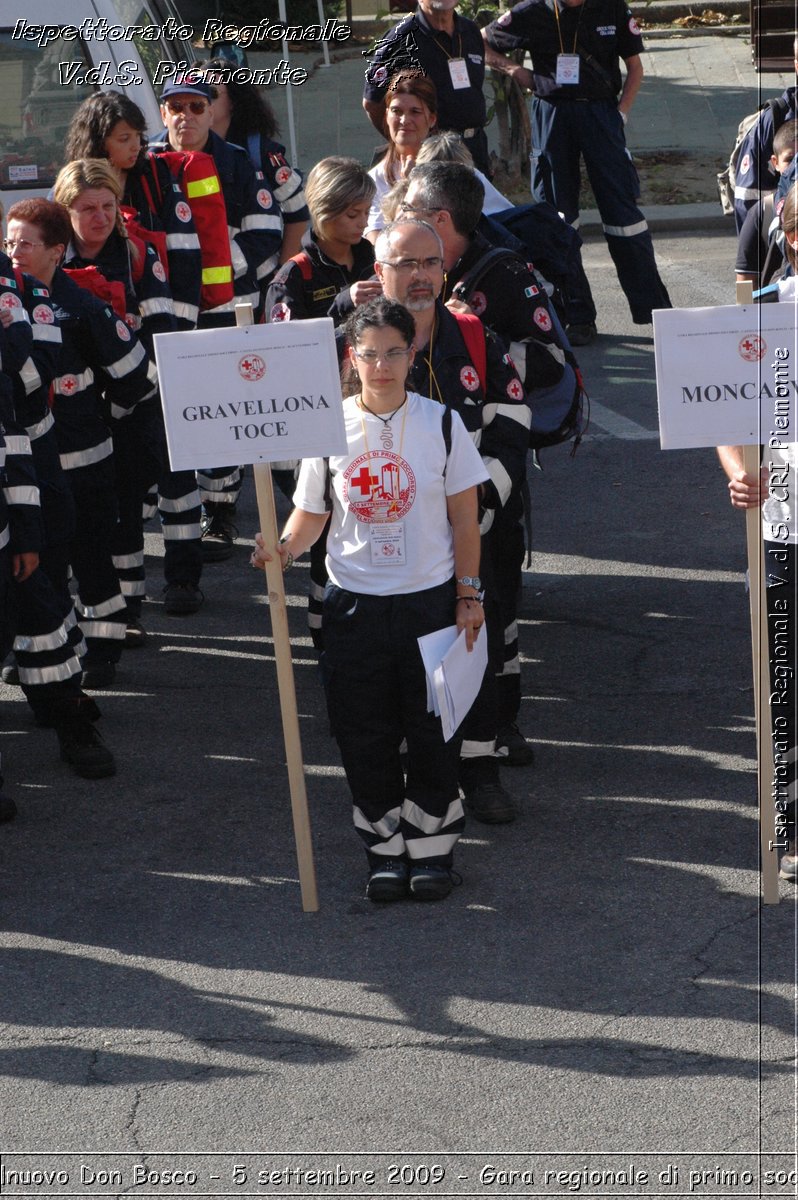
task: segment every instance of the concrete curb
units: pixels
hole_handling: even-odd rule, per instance
[[[689,230],[701,231],[726,232],[735,237],[735,229],[733,216],[723,214],[719,202],[692,203],[665,205],[646,205],[643,210],[650,229],[653,233],[675,231],[683,233]],[[583,210],[580,216],[580,232],[592,232],[601,228],[601,219],[597,210]]]

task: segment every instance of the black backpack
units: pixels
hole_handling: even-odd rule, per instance
[[[550,311],[565,353],[566,366],[571,369],[565,371],[559,383],[548,387],[535,389],[534,395],[526,394],[532,415],[529,439],[530,448],[535,451],[573,440],[572,457],[576,451],[587,428],[589,409],[589,398],[584,388],[580,368],[553,306]],[[471,268],[457,285],[452,294],[467,302],[489,270],[500,260],[508,258],[519,262],[518,256],[511,251],[500,247],[493,247]]]

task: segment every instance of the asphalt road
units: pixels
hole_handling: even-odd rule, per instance
[[[742,523],[730,509],[713,452],[659,450],[651,330],[632,327],[603,244],[590,241],[584,255],[600,308],[600,339],[581,356],[594,404],[590,431],[576,458],[552,450],[532,478],[535,542],[522,605],[523,727],[537,744],[536,766],[504,773],[523,810],[514,826],[469,826],[458,856],[464,882],[443,905],[375,907],[363,898],[364,866],[304,624],[305,564],[289,576],[296,680],[321,903],[316,915],[301,912],[264,581],[246,563],[257,518],[251,479],[241,508],[241,546],[232,560],[206,569],[206,607],[194,618],[168,618],[160,605],[160,539],[149,535],[148,647],[125,655],[116,689],[102,697],[103,729],[120,767],[114,780],[81,782],[59,763],[54,734],[35,728],[16,690],[0,689],[5,771],[21,817],[2,829],[0,1099],[4,1170],[32,1165],[8,1152],[40,1152],[34,1167],[65,1173],[51,1184],[1,1181],[4,1195],[494,1194],[755,1195],[793,1192],[788,1156],[793,1142],[794,909],[789,884],[778,907],[759,908],[754,733]],[[659,236],[659,265],[677,305],[731,302],[732,237]],[[375,1182],[347,1181],[330,1188],[284,1176],[258,1185],[258,1171],[288,1164],[310,1170],[318,1150],[342,1170],[375,1170]],[[157,1187],[146,1171],[190,1166],[198,1180]],[[528,1178],[493,1180],[486,1166],[527,1171]],[[120,1172],[106,1186],[89,1178],[99,1167]],[[617,1172],[600,1186],[576,1171]]]

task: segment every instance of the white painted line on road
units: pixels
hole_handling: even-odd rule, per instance
[[[659,440],[659,432],[646,429],[635,422],[615,412],[591,398],[590,405],[590,426],[595,425],[619,439],[628,440]],[[590,432],[589,426],[588,437]]]
[[[593,558],[585,556],[557,554],[533,550],[532,567],[528,570],[524,569],[524,576],[554,575],[564,577],[591,575],[664,579],[670,582],[723,583],[742,584],[745,575],[737,571],[695,569],[672,566],[658,566],[651,564],[627,562],[618,560]],[[556,624],[566,624],[557,620]]]

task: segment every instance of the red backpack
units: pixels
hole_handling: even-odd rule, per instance
[[[136,210],[132,207],[120,205],[120,209],[129,238],[153,246],[168,278],[169,274],[169,267],[167,245],[167,236],[165,232],[147,228],[140,223]],[[141,271],[138,271],[137,279],[141,277]],[[134,266],[134,277],[138,268]]]
[[[232,260],[227,220],[227,212],[219,176],[213,157],[203,152],[167,151],[156,155],[166,162],[172,176],[180,185],[188,204],[200,244],[202,263],[201,312],[215,308],[232,300],[234,296]],[[153,176],[160,195],[157,173],[153,168]]]

